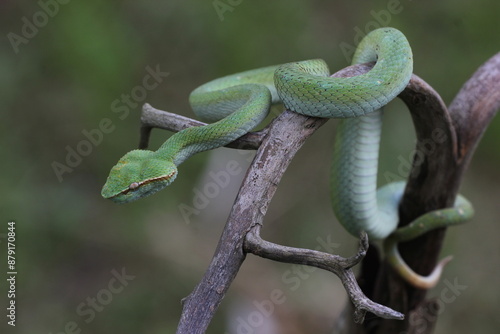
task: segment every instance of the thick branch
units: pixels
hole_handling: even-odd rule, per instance
[[[463,86],[448,108],[451,115],[457,134],[458,140],[458,158],[461,164],[467,165],[468,161],[462,160],[470,160],[480,139],[500,107],[500,53],[497,53],[478,69],[468,81]]]
[[[246,233],[255,225],[262,225],[267,209],[284,172],[295,154],[307,138],[327,120],[306,117],[286,110],[274,120],[269,127],[268,134],[264,139],[245,177],[230,214],[211,263],[200,283],[186,299],[183,306],[183,310],[177,333],[189,334],[204,333],[222,299],[238,271],[245,257],[243,250],[243,243]]]

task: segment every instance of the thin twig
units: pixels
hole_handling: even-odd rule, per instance
[[[245,251],[261,257],[281,262],[312,266],[326,270],[331,272],[339,277],[350,298],[355,308],[354,319],[356,323],[362,323],[366,312],[370,312],[380,317],[387,319],[403,319],[404,315],[385,306],[375,303],[365,296],[359,287],[354,274],[351,268],[362,260],[365,255],[368,248],[368,237],[364,232],[360,237],[360,244],[357,254],[350,258],[344,258],[340,256],[314,250],[290,247],[280,245],[263,240],[260,236],[260,225],[256,225],[246,236],[244,247]]]
[[[149,143],[150,133],[153,128],[158,128],[174,132],[178,132],[187,128],[195,126],[201,126],[206,125],[206,123],[183,116],[154,108],[147,103],[143,105],[141,117],[141,133],[139,147],[141,149],[146,149]],[[225,147],[240,149],[256,150],[260,145],[267,132],[267,128],[256,132],[250,132],[225,146]]]

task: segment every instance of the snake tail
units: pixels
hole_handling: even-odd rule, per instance
[[[471,219],[474,214],[474,210],[471,203],[464,197],[458,194],[453,207],[429,212],[417,218],[408,225],[398,229],[392,234],[384,240],[384,250],[388,262],[395,271],[408,283],[415,287],[422,289],[428,289],[433,287],[438,283],[443,270],[446,264],[453,259],[450,255],[441,260],[430,274],[426,276],[418,274],[411,269],[402,258],[397,247],[398,243],[408,241],[418,237],[432,230],[439,228],[447,227],[463,223]]]

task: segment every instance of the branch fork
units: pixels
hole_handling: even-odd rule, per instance
[[[385,306],[375,303],[365,296],[361,290],[357,282],[354,274],[351,268],[359,263],[365,256],[369,246],[367,233],[360,234],[360,241],[358,251],[354,256],[347,258],[336,255],[314,250],[290,247],[280,245],[263,240],[260,236],[261,225],[256,225],[246,234],[244,246],[244,251],[261,257],[276,261],[288,263],[306,265],[315,267],[329,271],[339,277],[350,298],[355,309],[353,318],[356,323],[363,323],[366,312],[370,312],[380,317],[387,319],[403,319],[404,315]]]

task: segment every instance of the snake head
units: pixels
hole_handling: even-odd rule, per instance
[[[177,169],[174,163],[170,161],[162,159],[158,159],[153,151],[143,150],[133,150],[121,158],[116,165],[112,168],[105,184],[102,189],[101,194],[104,198],[110,199],[117,203],[127,203],[151,195],[164,188],[174,181],[177,175]]]

